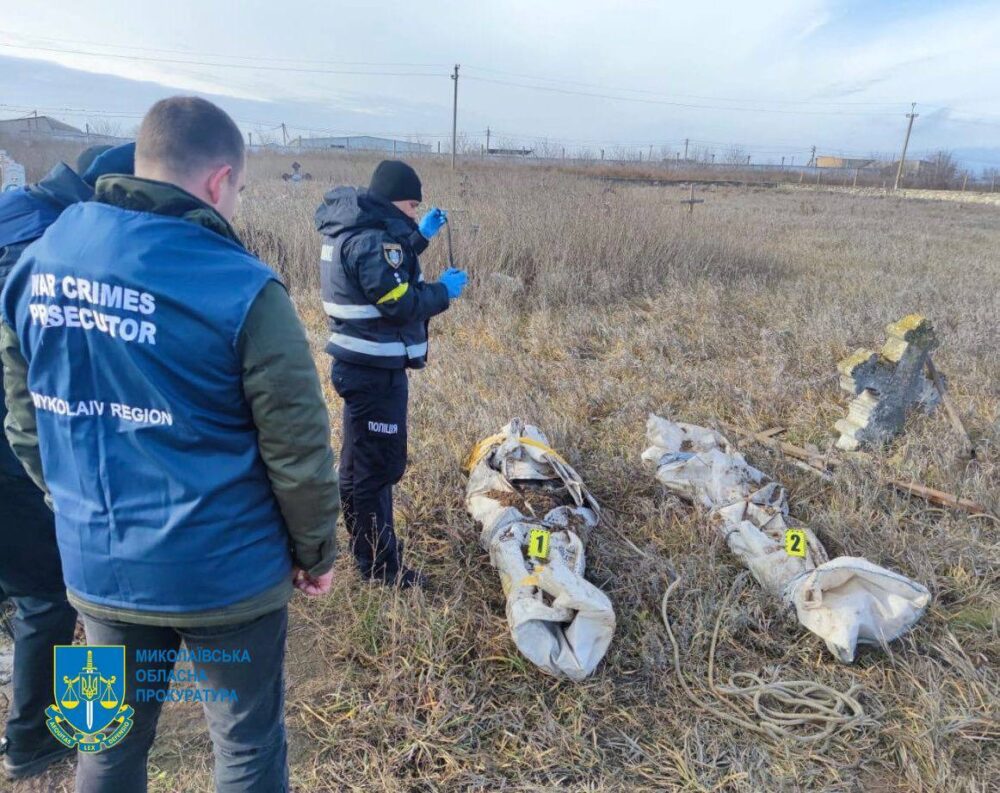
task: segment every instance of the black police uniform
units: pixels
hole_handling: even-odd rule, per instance
[[[383,197],[364,189],[338,188],[326,194],[316,213],[316,226],[324,236],[321,257],[323,302],[331,333],[326,349],[333,358],[332,382],[344,402],[340,482],[343,511],[357,565],[363,576],[393,582],[402,570],[401,551],[393,529],[392,487],[401,480],[407,462],[407,368],[423,368],[428,357],[427,332],[429,319],[449,308],[449,297],[444,284],[424,282],[417,256],[429,245],[413,221]]]

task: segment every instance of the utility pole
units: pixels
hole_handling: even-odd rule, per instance
[[[906,154],[914,119],[919,115],[914,112],[916,103],[911,103],[911,112],[906,116],[909,119],[899,164],[896,176],[893,190],[898,190],[903,171]]]
[[[685,137],[684,148],[684,160],[687,161],[688,157],[688,153],[689,139]]]
[[[459,69],[460,67],[457,63],[454,67],[454,72],[451,78],[454,82],[453,107],[453,119],[452,142],[451,166],[454,171],[456,163],[457,139],[457,107],[458,87]]]
[[[811,149],[811,156],[809,162],[807,163],[807,167],[816,165],[816,146],[814,145]]]
[[[785,156],[782,156],[781,161],[781,168],[784,169],[785,163]]]
[[[288,138],[286,125],[283,121],[281,126],[283,137],[283,146],[287,146],[288,142]]]
[[[490,146],[491,131],[489,127],[487,127],[486,132],[486,154],[489,154]]]
[[[248,132],[248,147],[252,148],[252,132]]]
[[[605,156],[605,150],[606,149],[602,148],[600,150],[600,156],[602,161],[604,160]]]

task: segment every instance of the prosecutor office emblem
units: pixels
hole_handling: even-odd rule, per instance
[[[393,269],[397,269],[403,262],[403,254],[402,245],[394,243],[383,243],[383,253],[387,262]]]
[[[126,666],[124,646],[76,646],[56,645],[54,649],[54,693],[55,703],[46,709],[47,727],[59,741],[69,748],[77,747],[80,752],[96,753],[114,746],[127,735],[133,724],[134,709],[125,703],[125,680]]]

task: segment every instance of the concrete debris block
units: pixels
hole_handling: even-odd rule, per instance
[[[834,424],[840,436],[836,444],[839,449],[854,451],[865,445],[877,445],[889,441],[903,430],[907,414],[916,406],[930,411],[939,403],[940,395],[925,371],[930,352],[939,345],[931,322],[920,315],[912,314],[886,327],[888,338],[879,354],[863,347],[838,363],[841,389],[855,397],[849,405],[847,416]]]
[[[580,681],[591,674],[603,658],[614,635],[616,618],[608,596],[585,578],[585,542],[598,521],[600,507],[573,468],[550,446],[547,438],[535,427],[515,419],[498,433],[481,441],[473,450],[464,466],[469,474],[465,501],[470,515],[482,526],[480,543],[500,577],[511,635],[519,651],[541,670],[552,675]]]
[[[751,467],[722,434],[704,428],[650,416],[647,426],[648,447],[641,458],[655,469],[655,477],[672,493],[709,510],[708,523],[764,589],[794,609],[800,624],[823,639],[834,657],[846,663],[854,661],[857,643],[882,645],[906,632],[920,619],[930,601],[930,593],[921,584],[860,558],[844,557],[830,560],[818,536],[789,516],[786,489],[759,470]]]

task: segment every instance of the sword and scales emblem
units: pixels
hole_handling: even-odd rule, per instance
[[[75,677],[63,676],[64,692],[60,699],[60,703],[67,711],[75,708],[83,701],[86,709],[86,724],[88,729],[92,729],[94,722],[94,705],[96,701],[107,710],[117,709],[120,703],[112,687],[117,681],[117,676],[103,677],[93,661],[93,651],[88,650],[85,664]]]

